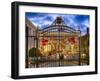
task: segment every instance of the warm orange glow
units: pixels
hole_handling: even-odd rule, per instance
[[[41,43],[44,47],[48,42],[48,40],[46,39],[43,39],[42,38]]]
[[[41,42],[39,43],[41,43],[39,48],[41,52],[44,56],[48,56],[50,53],[53,54],[55,51],[56,55],[58,53],[59,54],[60,53],[65,55],[72,54],[77,54],[75,53],[79,54],[77,52],[79,51],[79,47],[77,41],[75,37],[71,37],[69,38],[64,40],[64,39],[60,41],[58,40],[59,41],[52,39],[53,40],[49,39],[41,39]],[[70,38],[70,43],[69,41]],[[53,53],[51,53],[52,51]]]

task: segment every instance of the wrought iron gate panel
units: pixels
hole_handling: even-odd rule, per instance
[[[55,20],[55,22],[50,26],[48,26],[48,27],[41,30],[37,29],[33,31],[29,30],[26,26],[26,47],[27,51],[26,52],[26,57],[29,59],[26,59],[26,67],[53,67],[64,66],[68,66],[79,65],[80,63],[80,46],[79,42],[80,43],[79,39],[80,31],[77,31],[71,28],[66,26],[60,22],[58,24],[57,22],[59,21]],[[32,33],[30,34],[29,32],[31,31]]]

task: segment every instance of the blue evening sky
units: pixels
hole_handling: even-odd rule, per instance
[[[58,14],[52,13],[38,13],[30,12],[26,12],[25,17],[26,15],[26,18],[30,20],[34,25],[39,27],[41,29],[46,27],[52,24],[54,20],[55,20],[57,16],[61,16],[67,26],[69,26],[77,30],[80,26],[80,29],[83,35],[86,34],[86,28],[89,27],[89,15],[82,15],[68,14],[60,14],[56,13]]]

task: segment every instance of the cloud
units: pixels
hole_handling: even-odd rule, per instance
[[[87,19],[81,24],[83,24],[88,27],[89,27],[90,24],[88,19]]]
[[[27,11],[26,16],[34,25],[40,27],[38,28],[42,29],[52,24],[54,20],[55,20],[57,16],[61,16],[66,25],[71,27],[75,29],[79,29],[79,27],[83,34],[87,33],[86,32],[86,28],[89,27],[89,16],[87,15],[81,15],[67,14],[57,14],[49,13],[51,14],[47,13],[29,13],[31,12],[28,13]]]

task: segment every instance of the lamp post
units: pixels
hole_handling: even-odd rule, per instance
[[[37,52],[38,46],[38,27],[36,30],[36,52],[35,50],[36,54],[39,52]],[[38,67],[38,56],[37,54],[36,57],[36,67]]]
[[[80,26],[78,27],[79,33],[79,65],[81,65],[81,44],[80,46],[81,42],[81,33]]]

